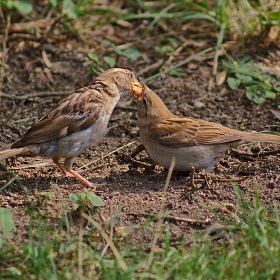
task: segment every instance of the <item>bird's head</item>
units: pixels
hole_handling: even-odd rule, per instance
[[[139,119],[144,118],[145,118],[147,122],[156,122],[163,119],[173,116],[173,115],[156,93],[151,90],[148,86],[142,83],[137,82],[133,82],[135,83],[132,83],[132,90],[133,94],[137,97],[138,102],[137,103],[137,107],[138,115]]]
[[[103,87],[107,94],[112,96],[121,94],[130,93],[132,92],[132,86],[131,86],[133,82],[137,82],[137,78],[133,72],[127,69],[117,68],[114,68],[107,70],[102,73],[98,76],[94,82],[94,83],[98,83],[101,87]]]

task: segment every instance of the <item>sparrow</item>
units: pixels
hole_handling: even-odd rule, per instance
[[[22,138],[13,144],[11,148],[0,152],[0,160],[15,156],[19,156],[34,157],[39,156],[52,159],[65,176],[73,176],[82,182],[85,186],[94,187],[94,185],[72,169],[73,159],[91,145],[97,145],[102,139],[106,131],[108,122],[113,110],[122,94],[128,93],[132,93],[132,84],[137,81],[134,73],[126,69],[116,68],[112,68],[100,74],[89,86],[78,89],[59,102],[57,106],[39,120],[24,134]],[[66,159],[63,164],[58,161],[62,158]]]
[[[133,93],[138,99],[137,105],[138,123],[141,141],[152,159],[158,164],[169,169],[173,157],[175,160],[174,170],[181,171],[192,171],[194,167],[197,170],[205,170],[210,173],[217,162],[220,160],[224,152],[234,147],[254,141],[261,142],[280,143],[280,137],[276,135],[254,132],[245,132],[232,129],[216,123],[193,118],[174,115],[166,106],[156,93],[150,89],[147,85],[137,82],[133,82]]]

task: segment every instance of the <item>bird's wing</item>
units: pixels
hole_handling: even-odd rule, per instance
[[[55,109],[54,109],[47,115],[42,118],[31,127],[25,134],[22,139],[13,144],[12,149],[30,144],[41,143],[58,139],[72,134],[79,131],[86,129],[94,124],[98,120],[103,108],[103,99],[92,89],[87,87],[76,91],[61,101]]]
[[[181,117],[174,117],[155,124],[150,127],[149,132],[149,137],[152,141],[157,142],[163,145],[178,147],[198,145],[207,145],[224,143],[237,141],[243,139],[242,132],[241,132],[210,122],[196,119]]]

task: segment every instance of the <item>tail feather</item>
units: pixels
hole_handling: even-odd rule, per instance
[[[278,143],[280,143],[280,136],[279,136],[272,134],[260,133],[254,132],[250,132],[252,133],[246,133],[244,140],[249,142],[253,141],[258,142]]]
[[[30,150],[26,147],[20,147],[22,148],[9,149],[1,151],[0,152],[0,160],[5,160],[3,159],[9,158],[13,156],[22,156],[26,155],[26,153]]]

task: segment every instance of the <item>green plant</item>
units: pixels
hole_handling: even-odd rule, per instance
[[[6,208],[0,208],[0,250],[3,245],[4,245],[7,238],[11,238],[13,233],[12,232],[14,229],[15,231],[15,225],[13,219],[11,210]]]
[[[27,14],[31,12],[33,8],[32,4],[30,1],[24,0],[13,1],[11,0],[4,0],[0,1],[0,9],[5,8],[9,10],[13,10],[17,11],[21,13]]]
[[[108,67],[111,68],[115,67],[117,63],[119,56],[122,56],[127,58],[133,61],[137,61],[142,55],[138,50],[137,48],[133,47],[127,48],[123,50],[121,50],[117,47],[111,42],[107,40],[103,40],[102,39],[101,44],[112,47],[112,48],[116,55],[116,59],[110,56],[103,56],[103,60]],[[90,65],[90,73],[92,73],[98,70],[99,69],[103,69],[103,68],[99,59],[97,55],[89,53],[88,56],[94,63],[94,65]]]
[[[91,13],[88,8],[90,4],[93,4],[94,0],[84,0],[80,1],[66,0],[50,0],[50,8],[53,9],[60,11],[58,15],[59,16],[65,16],[70,19],[74,19],[84,15],[87,14]]]
[[[89,192],[85,189],[84,188],[84,193],[73,194],[69,194],[69,199],[80,207],[84,207],[87,203],[88,202],[94,207],[99,207],[104,205],[104,203],[102,199],[98,196],[91,192]]]
[[[278,25],[280,24],[279,14],[280,12],[273,0],[263,1],[263,0],[256,2],[244,0],[232,1],[234,0],[227,0],[223,1],[219,0],[217,7],[217,15],[220,22],[226,23],[227,28],[230,32],[232,38],[236,38],[241,37],[244,44],[244,38],[247,36],[251,36],[251,37],[262,34],[265,30],[267,26]]]
[[[272,205],[264,207],[261,202],[257,189],[254,196],[249,202],[243,195],[239,188],[234,185],[236,200],[236,206],[230,214],[223,214],[213,211],[223,222],[223,226],[210,234],[208,229],[196,233],[188,244],[179,239],[175,244],[172,240],[171,224],[163,213],[159,213],[155,218],[144,224],[140,224],[130,227],[130,232],[137,234],[139,240],[141,230],[147,229],[153,236],[152,250],[148,250],[151,245],[146,246],[145,239],[141,242],[130,244],[128,235],[126,241],[121,238],[117,239],[112,227],[110,236],[106,221],[100,224],[95,221],[92,216],[83,213],[79,219],[79,229],[75,231],[75,226],[70,227],[66,238],[65,229],[58,220],[58,226],[50,225],[51,216],[42,217],[35,211],[29,213],[30,221],[28,235],[28,242],[17,248],[6,243],[0,250],[0,279],[23,279],[27,277],[39,279],[200,279],[278,279],[280,275],[280,269],[278,264],[280,260],[280,225],[279,210]],[[90,203],[96,207],[102,204],[100,199],[96,199],[95,195],[86,192],[70,195],[71,200],[76,203],[79,207]],[[81,217],[89,223],[81,223]],[[107,250],[109,246],[113,250]]]
[[[280,136],[280,126],[278,125],[267,125],[268,129],[269,127],[269,132],[277,135]]]
[[[106,46],[111,46],[114,51],[116,54],[118,59],[118,56],[122,56],[127,58],[133,61],[137,61],[142,55],[141,54],[138,50],[138,49],[134,47],[130,47],[123,50],[121,50],[118,48],[111,42],[107,40],[102,40],[101,43],[102,44]]]
[[[94,73],[94,72],[99,70],[100,69],[104,69],[101,65],[101,64],[99,60],[98,56],[91,53],[88,54],[89,59],[93,61],[95,63],[92,65],[90,65],[89,70],[90,74]],[[116,64],[116,63],[115,59],[109,56],[104,56],[103,59],[106,64],[109,68],[114,68]]]
[[[258,104],[262,103],[266,99],[275,99],[277,92],[280,92],[280,81],[276,80],[274,77],[269,74],[264,72],[256,63],[248,58],[244,58],[239,61],[234,61],[233,59],[230,61],[222,60],[222,68],[227,71],[228,75],[229,73],[235,76],[227,78],[227,83],[231,89],[235,89],[242,85],[246,88],[246,95],[248,99]]]

